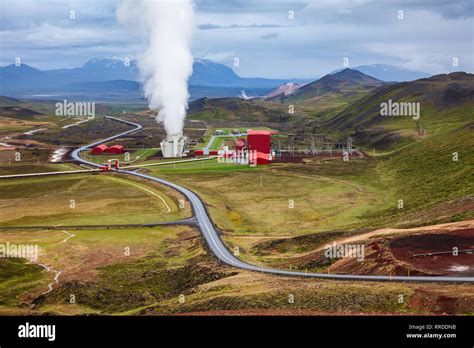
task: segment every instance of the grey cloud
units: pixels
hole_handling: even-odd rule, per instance
[[[200,24],[193,41],[193,47],[196,57],[207,56],[232,66],[232,57],[239,56],[242,65],[235,69],[237,73],[246,76],[281,77],[306,77],[320,75],[341,67],[343,57],[350,57],[351,66],[377,63],[400,64],[433,72],[450,71],[452,56],[459,56],[462,71],[474,71],[472,21],[474,0],[407,0],[319,0],[315,1],[197,0],[197,19]],[[21,56],[27,64],[43,68],[72,67],[81,65],[89,59],[102,56],[126,56],[139,54],[143,47],[137,36],[120,26],[115,19],[115,10],[120,0],[20,0],[1,0],[4,9],[0,15],[0,38],[2,45],[1,64],[11,63],[16,56]],[[77,21],[70,21],[65,17],[70,8],[77,10]],[[405,20],[397,21],[397,12],[400,8],[405,11]],[[295,19],[289,22],[287,13],[289,9],[295,10]]]
[[[455,1],[451,0],[432,0],[428,1],[424,0],[412,0],[408,1],[395,1],[393,5],[398,7],[402,9],[405,8],[423,10],[429,11],[440,14],[442,17],[454,19],[459,18],[468,18],[474,16],[474,1],[470,0],[459,0]]]
[[[219,13],[233,11],[237,13],[245,13],[266,12],[271,13],[291,10],[300,11],[306,9],[315,9],[320,13],[324,13],[328,15],[335,13],[341,14],[357,8],[362,8],[366,11],[370,11],[373,7],[383,7],[386,9],[413,9],[424,10],[437,13],[446,18],[466,18],[474,16],[474,1],[470,0],[373,0],[313,0],[299,1],[269,0],[265,1],[257,0],[196,0],[198,11]]]

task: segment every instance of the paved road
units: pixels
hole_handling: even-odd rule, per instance
[[[214,141],[216,137],[215,135],[212,135],[204,149],[210,150],[209,149],[211,148]]]
[[[310,273],[284,270],[258,266],[246,263],[236,258],[224,245],[219,236],[219,234],[211,220],[201,199],[192,191],[184,187],[171,182],[135,171],[119,170],[116,171],[123,174],[132,175],[160,183],[175,189],[187,197],[192,207],[198,226],[210,249],[220,261],[226,264],[243,269],[287,276],[299,276],[317,278],[345,280],[374,281],[398,281],[421,282],[469,282],[474,283],[474,277],[421,276],[385,276],[363,275],[346,275],[315,273]],[[85,160],[80,157],[80,152],[101,143],[106,142],[141,129],[142,125],[112,117],[108,118],[131,125],[134,129],[127,131],[97,142],[80,148],[73,151],[72,156],[78,161],[97,168],[98,164]]]

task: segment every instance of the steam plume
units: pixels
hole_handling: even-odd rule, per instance
[[[181,132],[183,127],[189,98],[187,81],[192,72],[193,59],[190,48],[190,43],[194,27],[194,8],[192,0],[142,0],[138,1],[127,1],[122,4],[117,12],[118,19],[123,22],[128,22],[141,27],[148,38],[147,50],[137,58],[145,96],[151,109],[159,111],[156,117],[157,122],[163,122],[167,134],[176,134]]]

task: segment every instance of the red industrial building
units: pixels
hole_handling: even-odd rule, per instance
[[[271,147],[270,148],[271,132],[268,130],[247,130],[247,147],[248,151],[256,155],[252,156],[251,154],[251,159],[256,160],[256,164],[269,164],[270,159]]]
[[[250,151],[255,151],[270,154],[270,143],[271,135],[270,131],[266,130],[247,130],[247,146]]]
[[[114,145],[105,150],[105,152],[113,154],[121,154],[125,152],[125,149],[123,145]]]
[[[107,145],[103,144],[100,144],[92,149],[91,154],[96,155],[102,154],[103,152],[107,151],[108,148]]]

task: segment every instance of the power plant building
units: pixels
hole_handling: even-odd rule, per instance
[[[167,138],[160,143],[162,153],[163,157],[182,157],[187,150],[189,138],[185,136],[182,133],[167,135]]]
[[[271,132],[268,130],[247,130],[247,149],[250,155],[250,161],[257,165],[261,164],[268,165],[272,158],[271,155],[271,148],[270,144],[271,138]]]

